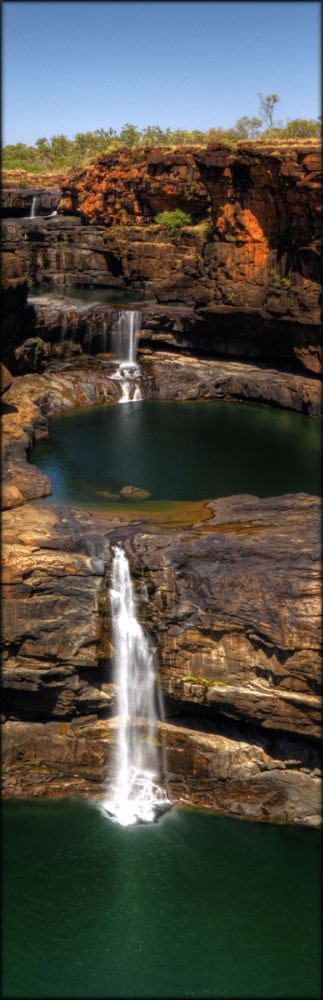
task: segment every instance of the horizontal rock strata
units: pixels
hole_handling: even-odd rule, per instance
[[[149,525],[128,507],[128,518],[97,516],[69,506],[36,502],[51,493],[50,480],[26,461],[32,441],[48,433],[48,417],[67,408],[117,400],[121,391],[109,368],[87,354],[107,353],[114,308],[31,296],[31,284],[103,286],[142,293],[142,323],[139,349],[142,396],[163,399],[242,399],[287,407],[317,417],[319,413],[319,164],[317,144],[283,148],[241,143],[235,153],[223,147],[118,151],[67,177],[42,178],[36,191],[33,178],[5,179],[3,236],[4,308],[2,401],[3,413],[3,638],[3,794],[25,796],[80,794],[99,796],[109,770],[117,723],[109,592],[113,546],[121,541],[129,559],[140,619],[157,649],[159,683],[164,693],[167,721],[159,726],[159,738],[167,750],[169,798],[256,819],[318,825],[320,780],[320,598],[319,581],[320,500],[305,494],[262,499],[245,495],[196,504],[173,524]],[[156,213],[177,208],[190,213],[191,223],[172,235],[154,221]],[[19,219],[36,194],[42,216],[55,208],[61,190],[57,217]]]
[[[233,319],[231,310],[226,306],[218,306],[196,309],[187,305],[155,305],[144,300],[124,308],[135,308],[141,311],[141,328],[139,344],[155,351],[170,349],[180,352],[185,356],[225,358],[246,361],[254,360],[275,367],[279,366],[303,374],[312,374],[320,377],[320,341],[318,329],[310,324],[294,324],[286,319],[279,320],[271,331],[269,321],[247,309],[240,309]],[[40,337],[48,344],[74,343],[79,345],[83,351],[95,354],[111,348],[110,334],[119,306],[99,303],[84,303],[72,298],[53,295],[29,296],[25,307],[23,320],[24,338]],[[22,344],[11,353],[11,369],[19,370],[20,358],[24,353]]]
[[[37,199],[36,203],[37,215],[46,215],[57,210],[61,195],[60,189],[56,187],[51,190],[47,188],[38,187],[22,186],[3,184],[1,198],[1,216],[4,218],[22,218],[30,215],[33,198]]]
[[[293,744],[286,744],[284,757],[269,752],[260,745],[216,734],[198,733],[184,726],[167,724],[159,725],[159,739],[166,751],[168,763],[167,793],[173,803],[202,806],[252,819],[285,822],[316,826],[320,824],[320,779],[318,769],[303,764]],[[14,797],[52,797],[76,794],[100,799],[104,792],[106,782],[109,777],[109,763],[116,736],[116,720],[99,721],[85,715],[70,722],[33,723],[17,721],[6,722],[3,726],[3,749],[4,753],[3,778],[8,794]]]
[[[3,711],[9,756],[5,756],[6,792],[12,794],[24,783],[30,794],[60,794],[67,791],[100,791],[105,754],[100,720],[116,713],[112,667],[113,651],[108,593],[113,544],[122,536],[136,588],[140,619],[157,645],[161,686],[176,712],[190,714],[197,708],[201,718],[181,745],[180,731],[175,725],[169,767],[175,799],[195,801],[234,812],[270,818],[293,818],[298,822],[317,822],[317,744],[320,722],[319,673],[319,568],[317,562],[320,505],[318,499],[300,495],[261,500],[244,496],[209,502],[210,521],[174,535],[150,535],[117,524],[68,507],[41,508],[32,503],[4,514],[4,616]],[[65,722],[72,726],[89,715],[96,744],[92,772],[83,766],[92,745],[78,759]],[[226,787],[222,786],[225,755],[218,757],[218,750],[226,746],[220,738],[231,740]],[[253,776],[249,807],[241,804],[249,782],[248,774]],[[68,736],[62,740],[52,742],[52,733]],[[182,755],[183,771],[177,769],[178,754]],[[210,741],[202,735],[211,725]],[[205,744],[211,752],[205,765]],[[257,748],[259,741],[269,762]],[[254,741],[249,732],[261,735]],[[233,724],[240,729],[232,735]]]
[[[51,219],[8,219],[4,225],[4,277],[7,290],[29,280],[39,284],[92,285],[138,290],[168,307],[179,306],[184,312],[174,332],[185,334],[188,350],[228,354],[251,359],[280,359],[318,373],[320,368],[319,325],[320,158],[318,144],[290,147],[258,147],[253,143],[241,143],[235,153],[217,145],[201,148],[138,150],[135,156],[124,150],[97,159],[94,164],[65,178],[58,216]],[[171,235],[166,228],[153,223],[157,212],[181,207],[188,212],[193,222]],[[12,304],[7,300],[3,361],[9,365],[12,327]],[[161,313],[145,323],[145,329],[158,335],[170,332],[169,319]],[[185,309],[189,304],[195,317],[187,319]],[[158,346],[158,336],[150,338],[150,346]]]

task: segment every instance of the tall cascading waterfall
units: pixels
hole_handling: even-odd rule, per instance
[[[116,318],[112,326],[111,335],[113,353],[119,363],[118,368],[112,378],[120,380],[122,393],[119,403],[138,401],[142,399],[141,391],[137,381],[140,376],[140,370],[136,362],[137,345],[141,324],[141,312],[137,310],[119,310],[116,314]]]
[[[37,204],[38,200],[37,196],[34,196],[32,200],[32,202],[30,212],[30,216],[31,218],[35,218],[36,216]]]
[[[118,704],[119,724],[113,780],[108,783],[106,795],[101,804],[104,810],[122,825],[126,826],[139,822],[152,822],[160,812],[170,807],[165,790],[159,786],[160,768],[160,758],[157,736],[157,722],[156,703],[161,704],[161,692],[157,694],[153,650],[136,616],[136,604],[128,561],[122,548],[115,546],[112,568],[112,586],[110,590],[113,636],[115,652],[115,676],[118,693]]]

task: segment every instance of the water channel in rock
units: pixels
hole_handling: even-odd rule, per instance
[[[316,422],[295,413],[248,404],[221,402],[165,402],[145,400],[122,406],[111,404],[67,412],[51,419],[49,436],[37,442],[31,452],[30,459],[48,475],[52,483],[54,493],[43,502],[48,503],[57,500],[87,505],[92,508],[123,507],[135,502],[145,511],[167,502],[196,501],[245,493],[262,497],[297,492],[319,495],[321,486],[320,471],[320,428]],[[132,499],[119,495],[125,485],[144,489],[151,496],[142,500],[134,494]]]
[[[292,826],[263,824],[229,818],[193,809],[173,808],[156,823],[123,827],[108,820],[95,806],[84,800],[47,801],[10,801],[3,804],[3,950],[2,985],[5,998],[135,997],[212,998],[232,997],[265,998],[320,997],[320,832]]]

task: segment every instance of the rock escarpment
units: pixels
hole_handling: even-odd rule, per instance
[[[243,816],[316,825],[319,821],[319,566],[319,499],[300,494],[263,500],[245,495],[200,504],[183,523],[150,526],[130,511],[126,521],[115,515],[101,519],[67,506],[43,506],[36,500],[51,493],[50,480],[26,461],[30,443],[48,432],[47,417],[65,408],[119,399],[120,387],[93,358],[56,362],[58,356],[99,348],[111,325],[111,308],[27,297],[30,283],[100,285],[143,292],[142,321],[140,354],[144,395],[150,398],[225,398],[257,400],[319,415],[319,350],[317,257],[318,181],[316,149],[261,149],[250,143],[232,154],[222,148],[149,151],[136,162],[126,153],[102,159],[65,183],[58,216],[48,219],[7,219],[4,224],[5,314],[3,359],[11,371],[30,373],[4,379],[4,563],[3,776],[6,795],[100,794],[116,734],[112,636],[108,595],[113,544],[123,542],[135,584],[140,618],[157,647],[160,680],[166,701],[166,723],[160,723],[160,736],[167,746],[169,791],[173,801],[191,802]],[[194,223],[172,236],[152,222],[156,212],[177,207],[189,212]]]
[[[27,280],[41,284],[94,285],[140,292],[157,303],[157,308],[145,327],[147,343],[154,349],[164,345],[170,330],[177,333],[177,345],[185,350],[242,358],[272,360],[315,373],[320,371],[319,312],[320,159],[318,145],[266,147],[242,143],[235,153],[221,147],[145,150],[132,154],[124,150],[98,159],[87,169],[78,171],[62,182],[63,193],[57,218],[36,220],[7,220],[4,226],[4,271],[8,290]],[[191,215],[192,224],[171,235],[166,228],[153,223],[157,212],[181,207]],[[10,358],[12,321],[5,326],[5,363]],[[169,318],[169,309],[177,308],[176,326]],[[6,313],[11,317],[12,309],[9,302]]]
[[[191,273],[161,277],[158,284],[158,295],[169,302],[173,298],[185,300],[191,295],[195,302],[205,299],[265,310],[277,319],[280,314],[311,314],[318,322],[318,289],[311,285],[319,282],[320,201],[320,153],[317,144],[312,148],[268,147],[262,148],[253,143],[241,144],[234,154],[217,144],[203,149],[189,148],[174,150],[154,149],[137,154],[137,163],[126,151],[101,157],[87,170],[80,170],[63,184],[62,210],[78,212],[85,219],[95,224],[132,226],[139,222],[141,226],[151,223],[158,212],[179,207],[190,214],[193,222],[200,226],[200,233],[194,232],[196,246],[191,255]],[[149,257],[149,233],[143,240],[148,243],[144,256]]]
[[[47,433],[47,415],[69,406],[117,398],[118,385],[101,371],[84,363],[83,368],[59,364],[54,371],[15,378],[5,390],[4,445],[6,467],[3,563],[4,652],[3,663],[3,764],[4,794],[12,795],[101,794],[116,734],[113,653],[108,593],[113,545],[121,540],[127,552],[136,589],[140,618],[157,647],[160,679],[166,700],[166,722],[159,731],[167,749],[170,795],[173,801],[189,802],[255,818],[318,824],[320,786],[318,744],[320,716],[318,655],[319,571],[318,563],[319,499],[302,495],[265,499],[243,496],[203,503],[175,530],[141,523],[137,513],[129,514],[125,522],[116,514],[102,519],[68,506],[43,507],[27,501],[52,490],[48,478],[26,462],[26,451],[33,438]],[[188,362],[178,357],[179,373],[173,382],[174,395],[186,377],[187,394],[201,377],[206,385],[206,370],[217,362]],[[170,392],[175,359],[169,358],[164,375]],[[153,393],[154,377],[150,372],[146,379]]]
[[[191,801],[238,814],[311,823],[318,822],[319,765],[318,746],[320,705],[318,655],[319,571],[315,556],[319,521],[319,500],[303,495],[265,500],[244,496],[208,503],[209,518],[175,534],[156,535],[109,521],[61,505],[43,509],[32,503],[5,514],[4,583],[5,595],[3,684],[5,794],[100,793],[115,736],[115,692],[112,664],[113,651],[108,593],[113,545],[122,537],[135,584],[140,617],[158,648],[160,682],[167,699],[167,722],[163,728],[166,741],[170,787],[174,800]]]

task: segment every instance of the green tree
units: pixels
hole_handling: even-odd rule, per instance
[[[157,146],[164,145],[165,141],[165,135],[163,130],[157,125],[148,126],[143,129],[141,139],[144,145],[148,145]]]
[[[155,222],[160,225],[167,227],[170,233],[174,233],[178,229],[183,227],[183,226],[191,224],[192,220],[190,215],[179,209],[176,209],[172,211],[165,211],[155,216]]]
[[[273,112],[275,104],[280,101],[280,96],[276,94],[264,95],[258,92],[258,95],[260,103],[259,107],[262,118],[266,123],[268,128],[273,128]]]
[[[120,141],[131,148],[139,144],[141,139],[141,133],[136,126],[130,123],[126,123],[121,130],[119,136]]]
[[[244,116],[236,122],[234,127],[241,137],[242,138],[254,138],[258,131],[262,127],[263,123],[262,119],[256,117],[250,118],[248,116]]]
[[[286,138],[319,138],[321,130],[320,121],[311,119],[309,120],[295,119],[293,120],[289,120],[284,129],[284,134]]]
[[[42,137],[38,139],[37,140],[35,144],[35,145],[40,156],[45,158],[49,156],[50,154],[50,144],[48,138]]]
[[[64,134],[58,134],[58,135],[51,137],[50,158],[53,163],[64,163],[65,160],[68,160],[68,154],[72,151],[73,145],[72,141],[67,138]]]

